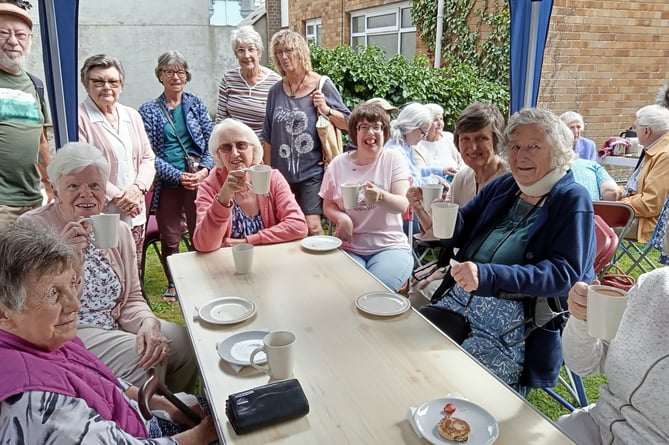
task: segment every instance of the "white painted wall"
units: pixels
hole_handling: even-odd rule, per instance
[[[162,86],[155,77],[154,72],[158,55],[169,50],[177,50],[183,53],[189,62],[194,77],[185,90],[200,96],[205,102],[211,115],[215,114],[218,82],[223,71],[238,65],[231,48],[230,34],[234,27],[209,25],[209,0],[151,0],[147,1],[127,0],[79,0],[79,69],[88,56],[99,53],[106,53],[118,57],[123,63],[127,79],[119,102],[137,108],[144,102],[154,99],[162,92]],[[28,70],[43,77],[40,28],[38,22],[37,1],[33,1],[34,6],[30,13],[35,23],[33,48],[28,64]],[[80,83],[78,102],[87,96]]]

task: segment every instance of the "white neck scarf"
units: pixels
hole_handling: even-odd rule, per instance
[[[542,178],[530,185],[526,186],[519,184],[518,185],[521,191],[526,195],[532,197],[540,197],[549,193],[554,186],[566,173],[565,167],[559,167],[552,170]]]

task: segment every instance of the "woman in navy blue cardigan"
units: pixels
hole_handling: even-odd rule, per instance
[[[458,330],[463,347],[505,382],[523,393],[527,388],[554,386],[562,362],[559,327],[556,322],[533,330],[524,341],[525,327],[523,323],[532,300],[541,297],[559,297],[565,301],[570,287],[577,281],[589,281],[594,277],[593,268],[595,245],[592,202],[586,190],[575,182],[569,167],[574,157],[572,146],[573,137],[568,128],[550,110],[524,109],[512,116],[505,131],[502,145],[512,172],[489,183],[466,205],[460,209],[453,239],[444,240],[439,262],[440,268],[451,264],[450,270],[432,298],[431,304],[420,309],[422,313],[448,334],[454,326],[452,313],[463,314],[467,323]],[[459,248],[453,262],[452,248]]]

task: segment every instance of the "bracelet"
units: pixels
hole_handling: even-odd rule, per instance
[[[233,202],[231,200],[227,203],[229,204],[224,204],[220,199],[219,193],[215,195],[215,200],[221,205],[226,208],[230,208],[233,206]]]
[[[382,189],[380,193],[380,194],[377,200],[377,202],[379,202],[383,200],[384,195],[384,191]]]
[[[49,178],[41,178],[41,182],[44,183],[48,183],[50,182]]]

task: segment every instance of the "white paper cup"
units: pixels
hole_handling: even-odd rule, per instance
[[[588,287],[587,300],[587,321],[588,333],[590,336],[604,340],[610,340],[614,338],[626,307],[628,297],[625,291],[614,287],[602,285],[591,285]]]
[[[442,198],[443,190],[443,185],[439,184],[426,184],[421,186],[422,194],[422,203],[425,210],[429,211],[432,205],[433,201],[437,200]]]
[[[88,221],[92,225],[93,229],[93,242],[95,246],[101,249],[118,248],[118,231],[120,219],[120,214],[99,214],[93,216],[81,219],[80,222]]]
[[[271,166],[259,164],[246,169],[250,174],[251,183],[251,187],[255,193],[263,195],[269,193],[270,183]]]
[[[266,335],[263,340],[263,347],[257,348],[250,354],[250,362],[253,367],[262,371],[269,375],[272,380],[283,380],[293,377],[295,335],[291,332],[287,331],[277,331]],[[257,365],[254,360],[256,355],[261,352],[264,352],[267,358],[267,366]]]
[[[439,201],[441,202],[434,202],[431,209],[432,215],[432,230],[435,237],[442,239],[449,239],[453,237],[454,230],[458,215],[459,205],[451,202]]]
[[[361,186],[356,183],[345,183],[340,186],[344,207],[346,209],[354,209],[358,207],[359,201],[359,193]]]
[[[252,244],[245,243],[239,244],[232,247],[232,251],[233,259],[235,267],[235,273],[242,275],[248,274],[252,271],[253,259],[253,253],[254,247]]]

